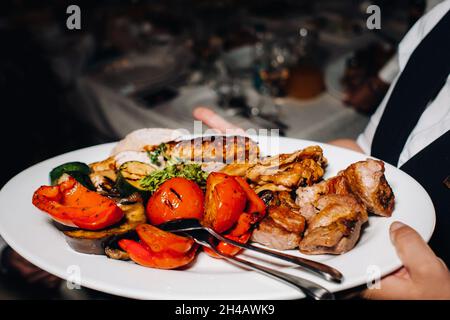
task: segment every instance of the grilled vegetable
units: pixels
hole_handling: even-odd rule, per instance
[[[183,237],[167,232],[161,230],[151,225],[143,224],[135,228],[141,241],[139,242],[127,239],[123,239],[118,242],[120,247],[128,253],[130,258],[135,262],[143,266],[154,268],[167,269],[174,269],[189,264],[195,257],[197,247],[191,239]]]
[[[258,196],[255,192],[242,177],[235,177],[235,179],[239,184],[244,191],[247,197],[247,205],[245,211],[251,214],[255,214],[255,222],[261,220],[264,216],[266,212],[266,206],[263,200],[260,198]]]
[[[195,182],[184,178],[177,177],[169,180],[162,184],[149,200],[146,208],[147,216],[152,224],[157,225],[172,220],[184,218],[195,218],[201,220],[203,216],[204,200],[203,192]]]
[[[207,181],[204,224],[210,226],[219,232],[227,232],[222,235],[229,239],[242,243],[248,242],[251,237],[253,226],[263,218],[266,212],[266,207],[264,203],[247,183],[243,178],[230,176],[223,173],[211,173]],[[242,250],[238,247],[234,246],[220,240],[216,248],[221,253],[232,256],[237,254]],[[210,250],[204,250],[214,257],[219,257]]]
[[[153,192],[161,185],[166,181],[172,178],[177,177],[185,178],[193,181],[201,187],[205,186],[206,180],[208,173],[202,170],[200,164],[193,164],[177,163],[179,164],[170,165],[162,170],[155,171],[143,179],[142,179],[140,184],[143,189],[148,191]]]
[[[80,162],[69,162],[64,164],[63,164],[52,169],[49,175],[50,179],[51,185],[55,185],[61,182],[66,179],[65,175],[70,175],[83,185],[89,189],[93,190],[94,188],[92,183],[89,177],[90,172],[90,168],[87,164]]]
[[[124,213],[124,220],[119,224],[103,230],[95,231],[79,230],[81,229],[73,230],[63,231],[67,242],[74,250],[81,253],[94,254],[105,254],[105,251],[113,240],[125,235],[134,230],[139,225],[146,222],[144,207],[141,201],[130,204],[118,204]],[[111,257],[111,255],[107,253],[107,255]]]
[[[159,166],[161,165],[161,160],[168,160],[168,157],[165,153],[167,149],[167,145],[165,143],[161,143],[163,144],[158,145],[155,149],[151,151],[147,151],[149,159],[150,159],[151,163],[156,165]]]
[[[235,178],[222,173],[214,172],[208,175],[205,198],[205,214],[203,222],[206,225],[221,233],[228,230],[236,223],[246,206],[246,202],[247,200],[245,192]]]
[[[95,192],[89,190],[76,181],[75,179],[69,176],[67,180],[56,186],[41,186],[33,195],[32,203],[38,208],[46,212],[55,220],[62,224],[89,230],[99,230],[112,225],[120,221],[123,216],[122,210],[118,207],[114,201]]]
[[[137,192],[145,193],[147,191],[141,185],[140,181],[144,178],[152,173],[156,168],[153,166],[142,162],[134,161],[128,161],[121,165],[118,172],[116,186],[122,196],[126,196],[131,194]]]

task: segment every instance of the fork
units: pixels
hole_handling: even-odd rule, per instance
[[[309,280],[300,277],[285,273],[263,266],[235,257],[223,254],[216,249],[213,240],[213,236],[203,229],[184,231],[183,234],[191,238],[200,245],[211,249],[214,253],[231,262],[245,268],[249,268],[260,273],[288,284],[300,290],[308,297],[317,300],[335,300],[334,294],[329,291],[325,288]]]
[[[342,281],[343,277],[342,273],[330,266],[311,260],[262,248],[249,244],[241,243],[224,237],[210,228],[204,226],[196,219],[177,219],[159,225],[158,227],[163,230],[176,233],[198,230],[204,230],[219,240],[241,248],[251,250],[295,264],[310,272],[326,280],[339,283]]]

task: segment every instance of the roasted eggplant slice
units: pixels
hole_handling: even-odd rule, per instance
[[[67,242],[71,248],[80,253],[95,254],[105,254],[105,247],[110,241],[112,237],[117,237],[125,234],[135,229],[138,225],[146,222],[146,218],[143,203],[141,202],[136,202],[131,204],[122,204],[118,203],[118,205],[123,210],[125,215],[124,219],[125,220],[118,225],[99,231],[90,231],[78,229],[74,230],[63,231]]]

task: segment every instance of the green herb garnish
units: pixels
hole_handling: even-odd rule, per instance
[[[200,164],[193,164],[180,163],[176,164],[170,165],[161,170],[154,171],[149,175],[141,179],[140,183],[141,187],[148,191],[152,192],[156,190],[161,184],[170,179],[174,177],[180,177],[185,178],[191,180],[195,182],[201,187],[205,187],[208,173],[202,170]]]
[[[163,143],[158,146],[152,151],[147,152],[147,153],[152,164],[159,166],[161,165],[160,158],[161,155],[165,161],[166,160],[169,159],[165,153],[167,149],[167,145],[164,143]]]

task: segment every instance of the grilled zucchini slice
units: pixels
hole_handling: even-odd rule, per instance
[[[116,185],[118,189],[122,196],[126,196],[131,194],[135,192],[146,193],[148,192],[145,189],[141,187],[140,182],[141,180],[152,172],[157,169],[157,168],[149,164],[141,162],[135,161],[129,161],[122,164],[119,169],[117,176],[117,180]]]
[[[89,189],[94,190],[94,187],[89,177],[90,172],[90,168],[87,164],[80,162],[69,162],[58,166],[51,170],[50,175],[49,173],[51,185],[55,185],[65,179],[65,175],[70,175],[80,183]]]

